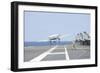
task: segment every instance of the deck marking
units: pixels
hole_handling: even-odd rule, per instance
[[[31,60],[30,62],[39,61],[40,61],[45,57],[52,51],[59,46],[56,46],[58,45],[55,46],[49,50],[48,50],[39,56]]]
[[[64,45],[65,51],[66,60],[69,60],[69,56],[67,50],[67,49]]]

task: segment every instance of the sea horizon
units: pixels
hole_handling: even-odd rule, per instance
[[[58,42],[60,41],[55,42],[53,41],[51,45],[49,41],[38,41],[26,42],[25,40],[24,45],[24,47],[33,46],[43,46],[56,45],[60,45],[71,44],[73,42],[71,41],[62,41]]]

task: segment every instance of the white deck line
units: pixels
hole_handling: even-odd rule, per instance
[[[59,46],[56,46],[58,45],[55,46],[49,50],[45,52],[39,56],[31,60],[30,62],[34,62],[39,61],[43,59],[45,57],[52,51]]]
[[[64,45],[65,51],[66,60],[69,60],[68,51],[67,53],[67,49]]]

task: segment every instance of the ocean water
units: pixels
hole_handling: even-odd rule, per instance
[[[24,42],[24,45],[25,47],[30,46],[44,46],[57,45],[62,45],[71,44],[73,42],[69,41],[64,41],[56,42],[52,42],[52,43],[51,45],[49,41],[44,41],[46,42],[42,41],[44,42],[41,41],[39,42]]]

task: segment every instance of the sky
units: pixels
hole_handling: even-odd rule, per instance
[[[43,41],[48,40],[48,36],[56,34],[67,35],[64,37],[60,39],[64,41],[69,41],[74,39],[74,37],[77,33],[84,32],[82,31],[90,32],[90,14],[74,13],[61,13],[57,12],[59,13],[51,12],[44,12],[24,11],[24,41],[26,42],[39,41]]]

